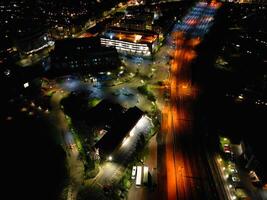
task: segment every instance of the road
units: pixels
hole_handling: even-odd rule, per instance
[[[67,153],[67,157],[70,180],[70,184],[68,188],[67,199],[68,200],[75,200],[77,195],[78,190],[81,185],[83,181],[84,166],[82,162],[79,158],[79,155],[78,150],[74,142],[74,140],[68,126],[68,124],[64,114],[60,107],[60,100],[67,94],[60,92],[63,90],[56,90],[51,99],[51,119],[57,127],[59,133],[61,133],[62,141],[64,142],[62,145],[65,149]],[[70,145],[72,145],[72,149],[69,148]]]
[[[157,135],[154,135],[150,140],[148,144],[148,158],[147,156],[144,160],[144,165],[147,166],[148,166],[150,174],[155,177],[156,180],[157,176],[157,143],[156,139]],[[157,199],[157,190],[152,190],[147,187],[141,187],[137,188],[135,184],[135,181],[133,181],[133,183],[131,187],[128,192],[128,196],[127,199],[130,200],[137,200],[135,199],[142,200],[153,200]]]
[[[181,200],[204,199],[217,199],[213,187],[210,183],[207,173],[200,142],[197,141],[197,136],[193,134],[194,117],[193,112],[193,106],[196,99],[198,90],[197,86],[191,84],[191,72],[190,65],[193,59],[197,56],[194,50],[201,40],[212,24],[213,18],[220,4],[216,3],[209,4],[202,2],[195,5],[183,19],[182,22],[177,24],[174,29],[170,42],[174,49],[171,55],[173,58],[171,65],[168,91],[170,94],[170,101],[165,104],[162,111],[162,133],[165,140],[165,153],[163,157],[165,162],[162,169],[163,173],[159,190],[162,195],[161,199],[167,199],[172,200],[177,199]]]
[[[153,125],[150,119],[146,117],[142,117],[131,131],[131,136],[127,137],[127,139],[124,139],[122,143],[119,148],[114,151],[110,156],[112,156],[112,161],[107,161],[102,163],[100,167],[100,171],[96,177],[92,180],[89,182],[92,184],[97,184],[102,186],[104,185],[108,185],[116,183],[121,179],[122,175],[124,175],[125,168],[130,160],[131,160],[134,152],[137,151],[137,146],[138,141],[140,138],[141,134],[143,134],[145,138]]]

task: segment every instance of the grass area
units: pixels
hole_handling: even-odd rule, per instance
[[[146,95],[148,100],[153,101],[153,102],[157,100],[156,99],[154,95],[151,90],[147,84],[144,85],[140,86],[136,89],[141,93],[141,94]]]
[[[247,197],[247,196],[246,192],[242,189],[236,189],[236,195],[238,198],[239,199],[246,199]]]
[[[224,146],[225,145],[230,145],[231,143],[229,139],[225,137],[220,137],[220,142],[223,148]]]
[[[47,92],[46,96],[52,97],[52,95],[57,91],[53,90],[49,90],[51,91]]]
[[[88,103],[88,104],[90,108],[95,107],[100,101],[101,103],[101,99],[97,98],[93,98],[89,100]]]

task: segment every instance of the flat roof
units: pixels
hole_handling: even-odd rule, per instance
[[[116,120],[109,131],[96,143],[95,147],[99,149],[101,154],[107,155],[112,153],[118,146],[121,143],[123,139],[137,123],[144,113],[139,108],[135,106],[135,107],[130,108],[124,113],[119,117]]]
[[[109,39],[120,40],[135,43],[140,43],[151,44],[157,40],[158,36],[158,34],[154,32],[150,31],[142,31],[126,29],[114,27],[109,29],[105,32],[103,34],[104,37]]]

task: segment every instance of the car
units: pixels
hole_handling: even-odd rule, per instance
[[[230,170],[232,173],[238,173],[237,169],[233,167],[231,167]]]
[[[136,168],[137,170],[136,166],[133,166],[132,171],[132,177],[130,178],[135,179],[136,173]]]
[[[236,176],[232,176],[232,181],[235,182],[240,182],[240,178]]]
[[[224,152],[227,153],[231,153],[231,151],[232,151],[230,146],[227,144],[225,144],[224,147]]]

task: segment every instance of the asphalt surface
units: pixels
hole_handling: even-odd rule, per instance
[[[177,199],[181,200],[186,199],[190,200],[195,199],[217,199],[214,195],[214,189],[207,175],[206,164],[201,145],[193,131],[194,121],[193,106],[197,96],[198,89],[196,85],[191,85],[191,72],[190,65],[192,61],[197,55],[194,49],[200,43],[202,38],[209,29],[212,24],[216,10],[220,4],[215,3],[209,4],[201,2],[195,5],[183,19],[181,23],[178,23],[175,27],[172,36],[169,40],[174,49],[171,55],[173,58],[171,66],[168,90],[170,94],[170,101],[166,103],[162,111],[162,137],[165,142],[165,148],[163,151],[165,164],[161,165],[162,174],[159,186],[159,190],[161,195],[160,199],[167,199],[171,200]]]

